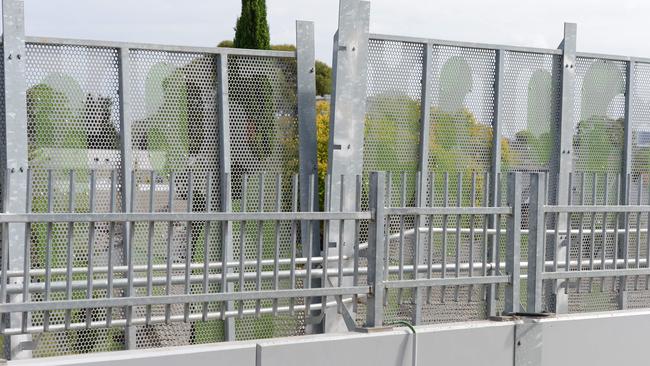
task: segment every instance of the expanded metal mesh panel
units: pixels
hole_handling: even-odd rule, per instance
[[[32,171],[32,212],[61,212],[68,211],[71,203],[73,212],[89,212],[90,170],[96,170],[96,189],[95,210],[99,212],[110,212],[110,174],[106,170],[120,167],[118,141],[120,112],[119,107],[118,53],[116,49],[95,47],[56,45],[26,44],[27,121],[29,148],[29,164]],[[37,356],[111,350],[124,348],[115,339],[123,338],[119,330],[103,331],[88,330],[51,333],[38,336],[38,347],[33,353]],[[89,265],[88,241],[90,225],[78,224],[72,227],[62,224],[54,224],[51,229],[52,267],[63,268],[71,261],[81,268]],[[107,248],[110,244],[115,246],[116,257],[120,257],[121,241],[110,242],[107,236],[109,224],[97,222],[95,230],[99,233],[95,242],[92,265],[99,266],[108,264]],[[31,268],[44,268],[47,233],[47,225],[36,225],[32,228],[31,243],[32,249]],[[51,183],[56,189],[50,204],[47,199],[48,177],[46,169],[54,169]],[[50,324],[62,324],[66,312],[58,311],[49,313]],[[43,325],[44,312],[32,314],[32,324]],[[74,311],[67,315],[74,320],[85,319],[86,312]],[[70,195],[69,170],[75,170],[74,194]],[[92,320],[105,320],[105,311],[92,312]],[[65,292],[53,290],[52,299],[65,299]],[[93,290],[93,296],[106,297],[106,290]],[[73,291],[73,297],[86,297],[85,291]],[[30,282],[42,282],[44,277],[33,276]],[[63,280],[62,276],[53,276],[53,280]],[[39,301],[43,295],[35,295],[34,300]],[[74,279],[83,279],[83,275],[75,275]],[[94,278],[105,278],[103,274]]]
[[[131,66],[130,82],[131,86],[133,166],[136,170],[133,197],[133,209],[138,212],[170,212],[192,212],[220,211],[220,158],[216,59],[214,55],[146,50],[130,50],[129,55]],[[136,223],[133,227],[133,265],[146,265],[150,256],[153,265],[165,265],[170,254],[172,264],[182,264],[188,260],[194,263],[221,261],[221,225],[206,226],[204,222],[186,223]],[[203,343],[224,340],[222,321],[199,322],[137,327],[136,346],[142,348]],[[184,284],[174,284],[168,289],[166,285],[155,286],[149,291],[143,288],[137,290],[137,296],[172,294],[187,293]],[[136,316],[166,316],[165,306],[154,306],[149,309],[142,307],[134,309]],[[173,305],[170,310],[170,316],[182,315],[185,309],[183,305]],[[203,305],[190,303],[189,314],[201,313]],[[202,284],[192,284],[189,293],[203,293]],[[207,307],[210,312],[221,310],[221,304],[213,303]],[[210,285],[209,291],[221,291],[218,285]],[[166,276],[166,271],[154,272],[153,276]],[[172,275],[184,276],[184,270],[177,270]],[[144,278],[147,274],[141,272],[135,275]],[[221,273],[212,268],[210,274]]]
[[[232,191],[233,211],[255,210],[272,211],[278,209],[290,211],[293,204],[291,183],[293,175],[298,173],[298,160],[297,76],[295,59],[228,55],[228,99],[230,110],[231,161],[233,174]],[[304,314],[298,312],[295,316],[265,314],[258,318],[244,318],[236,322],[236,339],[253,339],[304,334]],[[247,260],[258,258],[258,231],[261,235],[262,247],[262,259],[272,259],[275,247],[274,236],[276,226],[269,222],[259,226],[255,223],[249,222],[245,224],[233,223],[233,247],[235,260],[239,260],[242,253]],[[290,223],[282,222],[278,225],[280,240],[280,255],[286,258],[290,254],[292,243],[292,228]],[[250,290],[256,289],[255,281],[245,281],[243,289]],[[261,287],[266,290],[273,289],[272,281],[264,280]],[[244,302],[244,309],[256,308],[256,301]],[[280,288],[289,288],[290,284],[286,281],[281,281]],[[243,190],[244,175],[248,184],[245,196]],[[278,306],[288,306],[288,301],[280,300]],[[262,302],[264,307],[271,306],[271,302]],[[300,254],[300,245],[298,241],[298,250]]]

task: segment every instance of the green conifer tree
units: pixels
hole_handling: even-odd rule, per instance
[[[238,18],[235,30],[234,46],[237,48],[260,49],[270,49],[270,36],[268,23],[266,17],[266,7],[265,0],[242,0],[242,7],[241,16]]]

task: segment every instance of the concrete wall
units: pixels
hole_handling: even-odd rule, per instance
[[[569,365],[587,365],[591,366],[623,364],[645,364],[646,354],[644,347],[650,338],[650,311],[627,311],[623,312],[565,316],[535,320],[521,319],[499,322],[481,322],[417,327],[417,365],[452,365],[456,366],[497,365],[533,365],[546,366]],[[89,365],[100,366],[117,364],[121,366],[141,365],[161,366],[170,365],[205,366],[224,365],[287,366],[301,365],[320,366],[344,365],[395,366],[413,365],[413,334],[402,328],[371,333],[351,333],[318,335],[258,341],[225,343],[208,345],[96,354],[8,362],[12,366]]]

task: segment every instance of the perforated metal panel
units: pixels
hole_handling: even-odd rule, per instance
[[[572,203],[581,202],[604,201],[604,186],[598,187],[594,195],[593,174],[586,174],[583,179],[582,173],[608,173],[614,178],[622,171],[624,134],[626,69],[625,62],[579,57],[576,60],[576,73],[573,146],[574,152],[572,188]],[[576,291],[569,296],[569,308],[570,312],[588,311],[592,309],[607,310],[614,310],[618,308],[616,297],[606,292],[589,292],[584,281],[574,282],[570,286],[577,286]],[[580,252],[585,253],[592,244],[587,239],[576,237],[570,254],[578,259]],[[607,182],[610,193],[608,198],[609,204],[617,204],[617,199],[615,178]],[[590,227],[592,218],[574,216],[573,227]],[[606,247],[612,247],[614,243],[613,238],[609,238]],[[600,184],[604,184],[603,177]],[[579,222],[583,218],[584,222]]]
[[[90,169],[97,170],[97,188],[96,211],[106,212],[110,211],[109,174],[106,170],[120,167],[120,153],[117,145],[119,129],[118,58],[116,49],[93,47],[28,44],[26,61],[29,164],[32,171],[32,211],[45,213],[48,209],[46,194],[48,182],[47,168],[56,170],[52,178],[56,191],[51,207],[54,212],[67,212],[71,201],[75,212],[89,211]],[[123,332],[117,329],[72,331],[44,334],[36,337],[38,346],[33,355],[42,356],[122,349]],[[68,225],[54,224],[52,228],[52,267],[63,269],[70,260],[78,267],[88,266],[88,248],[89,224],[74,224],[72,240],[68,236]],[[35,225],[31,236],[32,254],[32,268],[42,268],[45,264],[46,225]],[[93,266],[105,266],[108,262],[106,250],[110,244],[107,237],[99,235],[94,247]],[[50,324],[62,324],[66,312],[58,311],[50,314]],[[77,177],[74,196],[70,198],[69,170],[74,170]],[[32,323],[37,326],[43,323],[44,312],[32,314]],[[85,319],[86,312],[76,311],[68,315],[74,320]],[[93,320],[105,320],[105,312],[93,312]],[[108,224],[96,223],[98,232],[108,232]],[[65,291],[51,293],[53,299],[65,299]],[[93,290],[93,296],[105,297],[107,290]],[[86,297],[85,291],[73,291],[73,297]],[[33,276],[31,282],[41,282],[45,278]],[[67,253],[68,244],[72,246],[72,259]],[[122,243],[116,243],[117,257]],[[61,281],[64,276],[52,276]]]
[[[632,140],[633,144],[632,149],[632,164],[631,171],[634,173],[645,173],[650,172],[650,64],[646,63],[637,63],[634,70],[636,77],[632,92],[633,97],[631,114]]]
[[[494,122],[496,55],[495,50],[489,50],[437,45],[433,46],[431,58],[433,74],[430,92],[432,99],[430,123],[428,169],[435,174],[433,196],[429,198],[433,206],[441,206],[445,205],[444,182],[444,172],[449,174],[447,204],[451,206],[461,205],[469,206],[471,198],[471,175],[476,172],[475,196],[476,206],[485,204],[485,195],[488,184],[484,174],[489,172],[492,153],[492,127]],[[485,318],[486,311],[482,286],[468,287],[460,287],[458,297],[455,290],[447,289],[446,302],[440,305],[423,309],[423,319],[426,323],[444,321],[460,321]],[[469,235],[461,235],[460,248],[462,262],[467,262],[470,244]],[[482,241],[476,240],[473,245],[476,253],[483,252]],[[483,227],[483,217],[475,217],[475,227]],[[451,228],[457,226],[456,218],[450,216],[448,224]],[[456,251],[455,238],[451,238],[450,250]],[[434,227],[442,227],[442,222],[438,219],[433,222]],[[468,218],[462,218],[460,225],[467,225]]]
[[[420,158],[418,148],[420,141],[420,116],[424,53],[424,45],[416,43],[378,40],[370,39],[369,44],[367,98],[364,143],[363,175],[365,180],[371,171],[384,171],[392,173],[388,206],[414,206],[415,202],[415,176]],[[386,310],[387,324],[399,319],[409,319],[413,308],[409,303],[410,294],[405,293],[405,302],[398,305],[393,293],[389,292],[389,305]],[[406,258],[412,258],[413,238],[412,233],[405,241]],[[397,258],[399,241],[391,240],[388,253],[391,258]],[[390,229],[392,233],[399,231],[400,220],[391,219]],[[362,241],[367,241],[367,223],[362,223],[360,235]],[[402,224],[406,230],[413,228],[413,217],[407,217]],[[402,182],[406,180],[403,203],[401,191]],[[368,201],[366,197],[362,202],[362,208],[367,209]]]
[[[138,212],[170,212],[170,196],[174,211],[220,211],[219,143],[216,56],[204,54],[142,50],[131,50],[129,56],[131,67],[131,102],[133,117],[132,133],[135,176],[134,196],[134,210]],[[204,222],[135,224],[133,237],[134,265],[146,265],[150,255],[154,265],[166,264],[169,248],[173,264],[185,263],[188,251],[192,262],[221,261],[221,234],[219,225],[212,225],[208,234],[208,257],[204,258],[206,227]],[[221,321],[200,322],[144,326],[137,328],[136,345],[143,348],[223,341],[223,326]],[[185,285],[171,285],[170,294],[185,294]],[[165,306],[153,306],[151,316],[165,316]],[[184,314],[184,305],[171,306],[171,316]],[[165,294],[168,289],[164,285],[152,287],[153,295]],[[190,313],[202,313],[202,304],[191,304]],[[203,293],[202,284],[193,284],[190,293]],[[208,305],[208,311],[219,311],[222,305],[216,303]],[[148,310],[144,307],[135,310],[136,315],[145,316]],[[146,288],[140,288],[137,295],[147,296]],[[217,285],[211,285],[211,291],[220,291]],[[172,275],[183,275],[185,271],[179,270]],[[166,276],[166,272],[162,271],[153,275]],[[210,269],[211,274],[221,273]],[[137,276],[146,277],[141,271]],[[208,173],[211,179],[208,187]]]
[[[576,61],[576,75],[574,121],[574,154],[573,171],[578,172],[607,172],[611,174],[617,174],[621,172],[623,141],[623,120],[625,113],[626,66],[625,62],[578,57]]]
[[[298,174],[298,131],[296,87],[297,89],[296,59],[228,55],[228,98],[230,109],[231,158],[233,178],[232,187],[233,211],[275,210],[279,200],[280,209],[290,210],[292,206],[291,182],[294,174]],[[236,321],[236,339],[253,339],[304,334],[304,314],[298,312],[295,316],[282,316],[264,315],[259,318],[245,318]],[[257,231],[261,229],[263,245],[262,258],[272,259],[275,245],[273,236],[275,228],[270,222],[258,228],[256,223],[249,223],[245,226],[243,253],[246,259],[257,258]],[[291,224],[284,222],[279,225],[281,255],[288,256],[291,249]],[[235,260],[239,260],[241,253],[241,224],[236,222],[233,226],[233,247]],[[246,191],[246,201],[241,200],[243,195],[242,183],[245,174],[249,185]],[[251,290],[256,288],[256,281],[245,281],[245,289]],[[272,289],[272,282],[264,279],[261,289]],[[256,301],[248,301],[243,305],[247,310],[255,307]],[[280,288],[289,288],[289,281],[281,281]],[[288,300],[278,302],[278,306],[288,306]],[[265,192],[260,202],[260,187]],[[269,307],[272,302],[263,302],[262,306]],[[277,185],[278,175],[282,182]]]

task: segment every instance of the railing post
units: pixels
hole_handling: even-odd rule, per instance
[[[626,205],[630,205],[630,191],[632,167],[632,152],[633,148],[632,127],[632,113],[634,93],[634,87],[636,80],[636,72],[635,74],[636,63],[633,59],[627,63],[626,78],[625,101],[624,128],[623,161],[622,160],[621,179],[620,204]],[[618,301],[620,310],[628,308],[627,299],[627,277],[623,276],[619,278],[619,296]],[[617,258],[625,258],[628,252],[630,239],[626,229],[619,239],[623,242],[623,245],[619,245],[619,252]],[[619,226],[625,228],[627,224],[626,220],[629,219],[629,215],[620,215]]]
[[[505,313],[515,313],[520,311],[520,265],[521,233],[521,173],[515,172],[511,172],[508,176],[508,197],[507,202],[512,211],[507,218],[507,234],[506,257],[506,271],[508,276],[511,276],[511,281],[505,286]]]
[[[419,185],[417,188],[417,205],[424,208],[427,204],[427,193],[429,173],[428,167],[429,161],[431,113],[431,106],[433,97],[431,91],[433,80],[433,64],[432,59],[433,46],[432,42],[427,42],[424,47],[421,95],[420,133],[419,150],[419,162],[418,166],[419,176]],[[424,264],[425,253],[425,249],[421,242],[419,233],[417,228],[421,226],[423,222],[422,216],[416,216],[415,225],[415,243],[414,259],[420,264]],[[414,295],[414,307],[412,315],[412,322],[415,326],[421,323],[422,311],[422,294],[420,288],[416,288]],[[421,275],[416,270],[413,277],[416,279]]]
[[[505,63],[505,51],[501,49],[496,50],[494,94],[494,114],[491,161],[490,180],[489,184],[490,190],[489,194],[490,206],[497,207],[501,205],[500,199],[501,147],[501,142],[503,121],[504,117],[503,108],[504,107],[502,93],[504,86],[505,77],[504,73]],[[497,311],[496,306],[496,296],[497,286],[493,284],[487,287],[486,301],[487,311],[490,316],[495,316]],[[490,249],[488,253],[489,261],[494,262],[497,256],[497,252],[499,249],[499,242],[496,235],[492,235],[489,240]],[[491,215],[488,224],[490,229],[496,229],[501,223],[496,221],[497,215]]]
[[[544,251],[546,238],[545,231],[546,230],[544,209],[546,193],[546,175],[539,173],[531,174],[530,189],[528,251],[527,304],[527,312],[532,313],[539,313],[543,310],[542,295],[543,284],[542,275],[544,271],[545,255]]]
[[[557,205],[568,205],[570,192],[569,181],[571,172],[573,168],[573,138],[574,130],[573,126],[575,89],[576,46],[577,26],[573,23],[564,23],[564,39],[562,43],[563,55],[563,61],[561,69],[561,113],[558,143],[556,153],[557,162],[554,171],[557,181],[555,196]],[[558,280],[553,291],[555,298],[555,314],[568,313],[568,296],[564,286],[568,286],[567,280]],[[558,260],[566,257],[567,244],[571,239],[570,235],[560,234],[563,236],[558,241],[553,253]],[[556,224],[560,233],[567,233],[567,214],[563,213],[558,216]],[[567,264],[564,270],[568,270]]]
[[[300,202],[300,210],[304,212],[309,211],[309,201],[313,202],[311,207],[318,207],[318,185],[316,180],[311,198],[309,186],[310,176],[318,175],[317,166],[317,141],[315,104],[316,100],[314,30],[314,23],[306,21],[296,21],[296,47],[297,77],[299,152]],[[314,256],[319,256],[319,231],[316,225],[308,225],[304,222],[301,228],[301,237],[306,238],[311,235],[314,244],[311,249]],[[308,232],[309,226],[313,227],[312,232]],[[307,256],[306,252],[302,255]]]
[[[8,213],[25,213],[27,209],[26,199],[27,192],[28,146],[27,126],[25,65],[26,53],[24,27],[24,0],[2,0],[3,26],[4,114],[3,159],[2,173],[8,175],[4,181],[7,185],[3,199],[3,212]],[[25,271],[29,269],[25,267],[25,224],[5,224],[2,245],[7,247],[3,252],[8,256],[3,259],[6,268],[15,271]],[[31,336],[27,335],[5,337],[5,357],[9,359],[23,359],[31,357]],[[14,313],[5,315],[9,327],[20,327],[27,313]],[[22,294],[9,295],[9,302],[20,302],[27,301]],[[22,285],[23,277],[13,277],[9,282],[13,285]],[[5,297],[2,302],[8,301]]]
[[[370,5],[368,1],[350,0],[341,0],[339,12],[339,28],[335,37],[333,67],[333,90],[331,110],[331,126],[328,156],[329,165],[328,170],[330,177],[345,177],[344,191],[341,187],[339,179],[335,179],[330,192],[333,211],[355,211],[356,177],[363,174],[364,124],[366,111],[367,73]],[[339,252],[339,246],[343,246],[343,256],[353,257],[354,253],[353,245],[355,234],[355,225],[345,224],[344,234],[340,235],[341,228],[337,220],[330,223],[329,233],[330,243],[325,243],[323,255],[327,255],[328,250]],[[343,317],[334,310],[326,313],[324,324],[325,332],[338,332],[347,330]],[[346,277],[343,286],[351,285],[353,279]],[[352,311],[352,304],[346,304],[347,310]],[[345,266],[352,266],[352,261],[346,261]],[[344,203],[346,207],[340,207],[340,202]]]
[[[318,179],[313,180],[314,187],[310,187],[310,177],[317,177],[317,139],[315,106],[316,102],[315,63],[314,23],[306,21],[296,21],[296,52],[297,74],[298,122],[299,148],[299,176],[300,212],[306,212],[312,210],[319,211],[318,188]],[[308,258],[310,251],[312,257],[320,256],[320,227],[306,221],[301,221],[301,238],[303,238],[303,256]],[[321,333],[320,324],[307,324],[305,333]],[[313,278],[311,282],[311,288],[320,287],[321,279]],[[313,297],[310,301],[318,302],[321,298]],[[311,235],[311,241],[307,240]],[[306,243],[312,243],[311,247]]]
[[[229,113],[228,72],[228,54],[222,53],[217,56],[217,66],[216,70],[217,74],[217,101],[219,108],[219,130],[220,176],[221,212],[232,212],[231,179],[230,121]],[[232,234],[232,222],[228,221],[223,221],[221,231],[221,257],[223,264],[233,260]],[[222,319],[224,322],[224,336],[226,341],[236,341],[235,321],[233,317],[225,317],[225,312],[234,310],[234,303],[228,300],[222,310]],[[226,281],[226,286],[220,290],[223,292],[234,292],[234,283]],[[232,268],[223,269],[224,274],[233,272]]]
[[[385,271],[385,249],[384,242],[385,216],[384,212],[385,206],[385,182],[386,176],[385,172],[372,172],[370,175],[370,184],[369,207],[373,216],[369,223],[368,240],[368,284],[371,288],[371,293],[368,295],[366,325],[368,327],[381,327],[383,324],[384,312],[384,303],[385,289],[383,284]]]
[[[121,204],[121,211],[127,213],[131,211],[132,203],[133,172],[132,123],[130,72],[130,65],[129,48],[119,48],[119,79],[120,123],[120,151],[121,167],[120,182],[122,195]],[[123,225],[123,254],[122,259],[124,264],[128,263],[128,256],[132,231],[131,223],[125,222]],[[136,327],[132,325],[128,324],[125,328],[125,345],[127,349],[136,349]],[[127,293],[127,296],[134,296],[134,294]],[[127,311],[131,312],[132,308]]]

